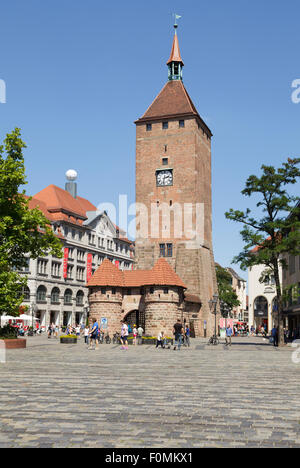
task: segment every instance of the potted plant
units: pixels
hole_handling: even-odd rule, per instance
[[[5,348],[7,349],[11,349],[26,348],[26,339],[18,338],[18,333],[17,328],[14,327],[8,324],[3,327],[0,328],[0,339],[2,343],[4,343]]]
[[[78,336],[70,334],[72,335],[61,335],[60,338],[60,343],[65,344],[76,344],[77,342],[77,337]]]

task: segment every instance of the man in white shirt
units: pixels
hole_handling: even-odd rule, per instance
[[[140,325],[137,330],[138,334],[138,344],[141,345],[142,345],[142,338],[144,331],[142,327]]]
[[[164,339],[164,333],[162,330],[158,335],[157,340],[156,347],[157,349],[160,344],[163,349],[165,348],[165,347],[163,343]]]

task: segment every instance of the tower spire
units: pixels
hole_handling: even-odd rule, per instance
[[[180,53],[178,38],[177,33],[178,24],[177,23],[177,19],[181,18],[181,16],[175,14],[175,21],[174,26],[175,32],[170,57],[167,63],[168,67],[168,77],[169,81],[176,80],[182,80],[182,69],[184,65]]]

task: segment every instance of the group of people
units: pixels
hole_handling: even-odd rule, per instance
[[[133,346],[140,345],[143,343],[143,336],[144,330],[141,326],[133,325],[133,329],[125,320],[121,320],[121,332],[119,336],[121,343],[121,350],[128,350],[128,338],[131,332],[132,333],[133,339]],[[190,347],[190,329],[187,324],[184,328],[179,318],[173,327],[174,341],[174,350],[178,349],[179,351],[183,344]],[[101,332],[97,319],[92,319],[93,324],[91,328],[86,327],[84,331],[85,341],[89,346],[89,349],[98,349],[99,339],[99,335]],[[156,348],[160,347],[165,349],[167,342],[167,338],[164,331],[160,331],[157,337]]]
[[[53,324],[49,324],[48,331],[47,329],[48,337],[49,338],[53,338],[51,337],[58,338],[59,333],[60,331],[60,327],[57,325]]]
[[[182,345],[190,347],[190,329],[188,325],[183,326],[179,318],[176,323],[175,323],[173,327],[174,343],[174,348],[172,349],[180,351]],[[157,337],[156,348],[160,347],[164,349],[166,348],[167,344],[167,339],[165,335],[164,331],[160,331]]]

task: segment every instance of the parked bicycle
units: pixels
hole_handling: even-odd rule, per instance
[[[121,342],[121,340],[120,333],[116,332],[113,336],[113,344],[120,344]]]
[[[217,336],[213,335],[215,336],[212,336],[209,340],[208,345],[219,345],[219,338],[218,340]]]

